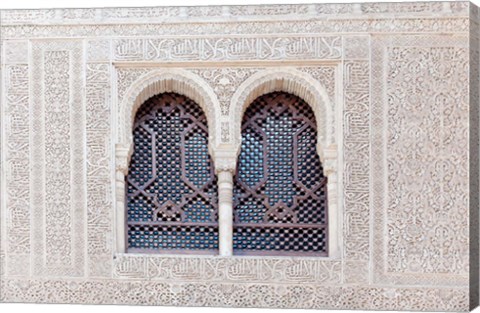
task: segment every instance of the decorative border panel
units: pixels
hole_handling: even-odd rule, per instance
[[[478,90],[469,89],[467,72],[479,70],[468,63],[478,56],[478,38],[472,38],[472,24],[478,29],[478,10],[467,2],[437,2],[186,7],[21,10],[1,10],[2,161],[2,221],[0,301],[18,302],[132,304],[287,308],[465,311],[469,306],[469,261],[469,246],[476,237],[468,233],[468,225],[479,225],[476,214],[469,215],[468,206],[478,202],[478,185],[469,172],[475,165],[465,148],[477,140],[471,126],[479,120],[471,107]],[[251,97],[279,89],[297,94],[313,107],[323,128],[318,149],[328,176],[329,227],[336,235],[335,254],[328,258],[143,255],[122,253],[118,239],[124,235],[117,222],[122,220],[124,177],[130,152],[128,125],[137,108],[151,92],[182,91],[201,105],[209,120],[209,147],[216,170],[228,171],[235,168],[240,139],[237,126]],[[412,191],[417,186],[424,188],[420,194]],[[416,91],[402,88],[415,85]]]
[[[88,275],[96,277],[110,277],[112,273],[112,264],[113,229],[112,225],[113,215],[112,209],[113,201],[111,163],[113,159],[111,153],[112,148],[111,129],[111,111],[110,76],[111,66],[107,63],[86,63],[86,107],[87,181],[87,215]]]
[[[371,158],[370,153],[370,66],[368,48],[370,41],[370,36],[361,36],[344,38],[348,58],[345,58],[343,71],[344,75],[344,82],[343,135],[343,164],[344,168],[343,179],[343,193],[344,215],[343,226],[344,238],[343,245],[344,267],[344,278],[346,283],[368,283],[369,279],[370,241],[370,229],[372,221],[370,217],[370,168],[369,163]]]
[[[212,6],[190,7],[161,7],[127,8],[79,9],[55,9],[33,10],[3,10],[1,14],[4,25],[41,24],[54,23],[59,25],[76,23],[81,24],[103,23],[107,24],[129,22],[134,18],[150,23],[161,23],[178,21],[203,21],[206,16],[211,21],[229,20],[231,16],[244,20],[258,20],[275,18],[290,19],[308,19],[322,17],[340,16],[347,17],[362,14],[403,15],[414,14],[438,14],[449,15],[463,13],[468,13],[468,2],[460,1],[447,3],[437,2],[375,3],[329,4],[263,5],[247,6]]]
[[[5,249],[5,274],[9,276],[30,276],[30,253],[31,249],[30,230],[30,188],[29,184],[30,178],[30,124],[29,86],[28,41],[13,41],[5,45],[5,64],[4,68],[5,90],[5,119],[1,122],[5,124],[5,148],[7,152],[4,166],[6,174],[5,180],[6,188],[5,198],[6,212],[4,218],[6,219],[5,230],[2,234],[6,240],[2,242],[2,250]]]
[[[32,41],[32,48],[32,132],[32,139],[35,144],[32,150],[32,177],[30,187],[32,191],[31,199],[32,205],[32,253],[34,270],[33,274],[37,276],[82,276],[84,272],[85,218],[86,201],[85,180],[85,113],[83,88],[83,46],[81,41]]]
[[[294,36],[288,37],[236,37],[231,36],[223,38],[176,38],[148,39],[122,39],[114,41],[114,61],[155,61],[159,62],[172,61],[198,61],[277,60],[328,59],[337,59],[341,57],[341,37],[337,36],[305,37]]]
[[[373,235],[374,283],[419,285],[426,284],[452,286],[465,285],[468,281],[468,178],[468,151],[462,148],[467,146],[468,120],[468,78],[465,74],[468,64],[468,36],[401,36],[389,37],[375,36],[372,42],[372,56],[376,61],[372,71],[372,99],[376,99],[372,102],[372,161],[374,226]],[[420,179],[439,180],[436,184],[441,190],[424,190],[419,194],[393,194],[394,190],[410,190],[404,184],[419,184],[425,188],[430,187]],[[423,76],[426,80],[417,88],[430,88],[423,90],[400,91],[396,85],[414,78],[428,69],[430,76]],[[424,260],[431,257],[434,262],[435,256],[449,262],[446,268]],[[446,76],[459,84],[440,86]],[[419,147],[416,143],[428,142],[431,146]],[[432,99],[439,102],[434,106],[426,106]],[[402,97],[402,107],[398,103],[398,97]],[[451,148],[452,143],[463,149]],[[415,110],[417,116],[412,116],[411,111]],[[445,125],[452,125],[449,132]],[[407,175],[413,175],[415,179],[409,179]],[[418,68],[419,63],[427,69]],[[436,80],[428,77],[443,77]],[[411,155],[423,150],[422,154]],[[447,153],[441,149],[449,149]],[[407,105],[420,106],[415,108]],[[408,254],[409,260],[404,258]]]
[[[468,292],[461,288],[418,288],[359,286],[340,286],[304,285],[292,284],[287,286],[261,283],[250,284],[246,283],[174,283],[143,281],[99,280],[79,281],[78,280],[3,280],[0,285],[5,298],[13,302],[74,303],[104,304],[155,305],[234,307],[321,309],[388,310],[396,310],[400,308],[411,311],[465,311],[468,307]]]
[[[203,36],[212,34],[221,35],[248,35],[257,34],[261,29],[261,34],[300,34],[336,33],[340,30],[347,33],[371,32],[398,33],[416,32],[421,33],[449,32],[467,32],[469,28],[469,22],[467,18],[458,16],[446,17],[438,15],[438,17],[402,18],[369,17],[365,19],[351,18],[340,19],[336,18],[302,21],[266,21],[236,22],[200,23],[189,26],[184,23],[148,24],[134,24],[128,25],[124,23],[107,25],[82,25],[78,26],[66,25],[21,25],[21,27],[10,25],[3,25],[1,35],[3,39],[78,37],[87,37],[95,33],[110,37],[132,37],[138,35],[155,37],[162,36]]]
[[[214,282],[234,283],[238,282],[247,283],[260,282],[264,283],[289,284],[293,283],[302,284],[312,284],[312,283],[332,285],[341,283],[341,261],[327,260],[319,258],[281,258],[267,257],[263,258],[255,257],[182,257],[126,255],[117,255],[115,262],[114,276],[120,278],[156,280],[178,282],[192,282],[203,280]]]

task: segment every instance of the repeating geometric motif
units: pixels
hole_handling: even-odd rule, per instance
[[[316,149],[316,125],[313,111],[304,101],[293,95],[281,92],[275,92],[260,97],[249,106],[244,116],[242,125],[242,145],[237,168],[234,192],[234,208],[235,216],[233,245],[237,254],[283,254],[304,255],[308,254],[327,255],[327,178],[323,174],[322,165]]]
[[[81,41],[61,41],[35,42],[32,47],[33,66],[32,71],[32,143],[31,157],[32,163],[31,171],[32,231],[32,255],[35,275],[70,276],[80,276],[84,274],[86,193],[85,142],[85,109],[82,90],[84,82],[83,61],[83,46]]]
[[[110,105],[110,65],[106,63],[87,63],[86,68],[86,114],[87,174],[87,240],[88,262],[88,275],[92,277],[107,277],[112,275],[112,256],[113,228],[111,222],[113,218],[112,205],[113,207],[110,167],[112,160],[110,152],[111,142],[111,123],[109,118],[112,111]]]
[[[227,120],[230,112],[230,102],[233,95],[242,83],[252,75],[267,68],[259,67],[220,67],[205,67],[203,68],[195,68],[187,69],[203,78],[210,86],[214,91],[220,103],[221,113],[223,117],[227,119],[220,124],[221,130],[220,129],[221,142],[231,142],[231,123]],[[334,110],[333,103],[336,83],[335,80],[336,67],[329,65],[314,65],[298,69],[308,73],[326,87],[329,96],[332,103],[332,110]],[[138,79],[142,76],[154,71],[156,69],[141,67],[122,67],[117,69],[117,89],[118,99],[123,99],[129,87]],[[336,133],[332,129],[332,134]],[[331,141],[335,141],[334,137]],[[334,122],[331,126],[334,127]]]
[[[211,282],[248,283],[256,282],[282,284],[287,285],[292,283],[301,284],[313,284],[333,285],[341,283],[341,261],[322,258],[269,258],[249,256],[245,257],[237,256],[233,258],[217,256],[213,258],[186,256],[139,255],[124,254],[117,257],[114,261],[114,277],[124,279],[136,280],[143,279],[163,281],[190,282],[202,280]]]
[[[173,38],[151,39],[120,39],[114,40],[114,60],[119,61],[147,60],[152,61],[209,61],[242,60],[288,60],[311,59],[339,59],[342,55],[342,41],[340,36],[305,37],[285,36],[286,37],[222,38]]]
[[[371,247],[370,238],[370,227],[373,222],[370,217],[370,192],[371,184],[370,175],[371,149],[370,138],[370,125],[371,121],[370,108],[370,69],[369,46],[370,40],[369,36],[344,36],[344,43],[345,60],[343,66],[344,107],[342,112],[343,122],[343,213],[343,277],[345,283],[369,283],[370,268],[369,264]]]
[[[319,284],[303,285],[299,284],[281,285],[258,283],[213,283],[199,282],[181,283],[154,281],[94,280],[83,281],[79,280],[21,280],[5,279],[0,282],[2,292],[0,300],[7,299],[11,302],[48,303],[78,303],[101,304],[157,305],[231,307],[279,308],[314,309],[390,310],[396,310],[400,308],[411,311],[450,311],[461,312],[468,311],[469,294],[468,288],[422,287],[393,287],[323,285]]]
[[[389,40],[378,38],[372,41],[372,57],[377,60],[373,68],[372,111],[372,154],[375,165],[372,169],[373,185],[374,234],[388,234],[388,238],[374,235],[373,256],[374,282],[389,282],[397,284],[433,284],[451,286],[465,284],[468,280],[468,181],[468,150],[461,148],[468,146],[468,74],[468,49],[468,38],[464,36],[451,37],[441,36],[393,36]],[[381,73],[386,73],[388,80],[383,79]]]
[[[215,251],[218,247],[217,186],[212,164],[208,151],[208,134],[206,117],[200,106],[183,96],[173,93],[165,93],[151,98],[144,103],[136,115],[134,126],[134,149],[127,177],[127,213],[128,245],[129,251],[137,251],[154,250],[159,252],[163,250],[174,251]]]
[[[468,197],[468,150],[463,148],[468,145],[466,133],[468,118],[468,84],[459,84],[465,82],[465,75],[463,70],[468,68],[468,55],[466,49],[449,47],[421,47],[417,48],[403,47],[389,47],[387,51],[388,63],[387,74],[389,78],[387,86],[388,120],[387,155],[388,177],[388,191],[387,226],[389,237],[387,248],[388,272],[459,273],[468,273],[468,225],[468,208],[464,200]]]
[[[473,7],[467,2],[433,3],[229,7],[195,8],[165,8],[14,10],[3,10],[1,33],[2,41],[3,113],[16,113],[2,116],[5,138],[2,143],[2,178],[30,180],[29,194],[21,190],[2,202],[3,215],[12,207],[4,204],[21,198],[30,201],[32,208],[29,217],[15,209],[6,214],[8,221],[2,221],[2,238],[10,226],[15,244],[2,245],[2,263],[16,264],[2,268],[2,275],[29,275],[22,267],[44,276],[40,281],[2,277],[0,301],[191,305],[312,308],[393,309],[452,311],[468,311],[468,267],[462,266],[460,255],[467,245],[465,219],[468,213],[468,187],[456,183],[468,163],[461,152],[454,151],[458,173],[451,175],[449,161],[439,157],[449,136],[444,133],[442,121],[436,124],[435,131],[419,128],[440,146],[425,168],[441,182],[443,195],[435,198],[422,194],[420,198],[428,204],[429,214],[440,214],[441,220],[429,229],[418,220],[422,212],[412,216],[417,221],[407,228],[404,209],[386,197],[391,188],[397,188],[404,178],[399,166],[411,166],[413,162],[399,159],[399,150],[406,141],[414,142],[415,131],[403,132],[416,123],[406,118],[408,111],[399,103],[411,106],[415,101],[400,101],[395,89],[408,83],[403,77],[416,66],[406,66],[400,56],[415,52],[417,60],[425,58],[434,76],[446,64],[451,68],[460,66],[457,83],[444,89],[451,97],[434,103],[454,110],[448,114],[447,124],[457,117],[465,126],[470,115],[461,96],[474,97],[471,90],[461,89],[468,85],[464,58],[468,59],[468,38],[462,35],[471,30],[471,20],[467,14]],[[343,58],[320,64],[327,66],[340,61],[338,82],[344,81],[346,94],[337,87],[335,97],[336,125],[351,135],[351,141],[339,141],[345,149],[355,144],[354,136],[363,134],[366,114],[359,117],[355,103],[361,95],[371,97],[370,148],[370,195],[362,200],[362,206],[356,206],[355,195],[355,185],[363,188],[368,182],[360,168],[352,164],[357,148],[366,151],[364,146],[354,146],[351,154],[345,153],[339,179],[344,208],[342,244],[349,246],[345,259],[332,263],[304,258],[298,264],[287,258],[230,259],[202,258],[189,259],[140,257],[141,261],[132,261],[133,255],[112,254],[114,204],[111,192],[113,166],[111,132],[104,124],[95,132],[98,123],[115,122],[115,113],[99,103],[111,82],[112,96],[116,87],[129,86],[128,81],[118,76],[119,86],[115,86],[115,71],[108,70],[114,39],[120,37],[134,42],[138,35],[163,39],[181,35],[205,38],[209,35],[251,37],[260,31],[264,34],[290,34],[335,35],[343,31]],[[44,62],[38,48],[59,37],[82,37],[84,47],[65,39],[47,49],[54,52],[70,51],[70,69],[59,67],[57,71],[70,74],[71,96],[77,108],[87,108],[87,133],[72,132],[73,143],[68,147],[61,142],[59,147],[73,150],[76,145],[87,154],[84,171],[71,168],[74,177],[86,180],[87,200],[75,196],[75,218],[58,233],[76,240],[70,252],[75,261],[71,268],[44,268],[37,256],[45,256],[45,248],[54,249],[55,245],[43,246],[42,221],[43,165],[44,127],[44,112],[40,98]],[[205,16],[228,21],[219,23],[169,23],[186,17],[204,20]],[[348,38],[369,31],[375,32],[371,44],[359,36],[355,42],[368,48],[360,51]],[[424,252],[452,260],[451,267],[446,263],[425,264]],[[68,280],[51,277],[81,276],[84,269],[92,277],[114,276],[109,279]],[[10,108],[11,95],[19,96],[30,113]],[[23,48],[27,53],[10,53],[8,46],[21,45],[20,38],[32,38]],[[465,149],[468,130],[461,128],[453,138]],[[413,251],[414,261],[409,263],[407,251],[412,241],[419,242],[422,252]],[[28,250],[28,241],[23,238],[29,238],[31,259],[10,253],[5,249]],[[222,137],[229,141],[228,119],[223,119]],[[252,68],[263,68],[268,60],[252,59]],[[26,121],[30,125],[30,147],[22,129]],[[428,115],[421,111],[428,122],[438,121],[438,111]],[[368,265],[373,271],[371,283],[382,283],[384,287],[368,285]],[[105,191],[94,188],[108,178],[110,186]],[[450,225],[447,216],[456,214],[462,217]],[[130,24],[132,17],[154,23]],[[187,41],[180,37],[172,46],[177,49]],[[64,84],[52,84],[50,90],[65,90]],[[363,202],[370,202],[370,215],[364,214]],[[92,150],[85,149],[82,137],[95,146]],[[129,71],[139,67],[137,63],[127,69],[123,63],[118,69]],[[105,40],[83,39],[101,33]],[[110,229],[104,228],[100,219],[110,219]],[[430,167],[443,161],[435,176]],[[460,188],[461,195],[452,200],[449,195]],[[236,56],[231,54],[223,60],[236,62]],[[102,64],[82,64],[84,54],[89,61]],[[4,190],[15,192],[9,180]],[[209,275],[214,275],[219,281],[207,282]],[[83,253],[88,252],[87,267],[83,262]],[[19,163],[10,171],[9,160]],[[277,21],[270,20],[273,16],[289,18]],[[85,92],[86,98],[79,102],[80,91]],[[277,285],[278,276],[288,283]],[[357,81],[359,90],[347,84]],[[239,21],[229,21],[231,15],[239,17]],[[387,34],[419,33],[415,36]],[[459,107],[449,105],[454,97]],[[224,46],[210,51],[225,52]],[[421,237],[440,241],[418,241]],[[106,267],[91,265],[105,261]],[[24,166],[20,161],[29,159],[30,164]],[[32,74],[28,84],[21,81]],[[55,21],[52,25],[36,22]],[[86,200],[89,206],[79,209]],[[373,224],[366,228],[365,219]],[[30,227],[22,219],[32,221]],[[420,80],[419,85],[432,83]],[[181,52],[174,59],[181,60]],[[157,46],[149,45],[150,52]],[[108,84],[109,74],[114,79]]]
[[[2,231],[5,230],[5,238],[2,238],[2,253],[5,248],[6,256],[2,261],[2,269],[10,276],[27,276],[30,272],[30,253],[31,249],[30,230],[30,174],[29,170],[30,164],[29,154],[31,149],[30,142],[29,72],[29,65],[24,64],[10,64],[5,67],[5,93],[6,99],[4,124],[6,124],[5,138],[7,154],[4,166],[7,174],[5,178],[6,186],[6,206],[7,214],[5,215],[6,223],[2,225]],[[19,56],[27,52],[22,49],[14,49]],[[18,59],[14,62],[22,61]]]
[[[53,9],[31,10],[2,10],[1,14],[2,22],[6,25],[42,23],[46,20],[55,20],[58,24],[89,23],[109,24],[125,22],[135,18],[148,22],[163,23],[170,21],[183,21],[186,17],[190,20],[202,20],[206,17],[218,19],[227,19],[231,16],[242,19],[256,19],[274,16],[277,18],[293,16],[298,19],[308,19],[320,16],[348,16],[354,13],[379,14],[383,15],[405,13],[409,14],[422,13],[440,13],[447,15],[454,13],[467,13],[469,7],[467,1],[458,1],[445,4],[439,2],[429,3],[420,2],[398,3],[364,3],[359,6],[352,4],[316,4],[235,6],[177,7],[115,8],[91,9]]]
[[[240,84],[244,82],[248,77],[263,69],[261,68],[237,68],[222,67],[220,68],[192,69],[192,71],[206,80],[210,85],[214,91],[220,103],[222,115],[227,116],[229,115],[230,103],[232,97]]]

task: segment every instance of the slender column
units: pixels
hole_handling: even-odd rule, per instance
[[[116,182],[115,186],[116,192],[116,207],[115,211],[116,227],[115,237],[116,247],[116,253],[125,253],[127,244],[126,239],[126,218],[125,214],[126,210],[125,205],[125,177],[128,171],[129,148],[127,145],[117,144],[116,147],[116,153],[115,157],[116,161]]]
[[[219,252],[220,256],[231,256],[233,253],[233,175],[231,170],[222,170],[217,173],[218,177],[219,214]]]
[[[116,172],[116,213],[115,211],[116,217],[116,253],[126,253],[126,243],[125,214],[125,175],[122,171],[118,170]]]
[[[336,258],[340,257],[339,236],[340,224],[338,208],[338,191],[337,186],[338,182],[337,171],[337,145],[330,145],[324,152],[323,165],[324,173],[328,178],[327,192],[328,204],[328,249],[329,257]]]
[[[339,257],[338,233],[339,231],[338,211],[337,200],[337,175],[334,171],[328,174],[327,196],[328,198],[328,236],[328,250],[329,257],[335,258]]]

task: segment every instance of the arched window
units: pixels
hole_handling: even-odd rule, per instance
[[[193,101],[181,95],[173,93],[163,93],[149,99],[141,106],[136,115],[133,128],[134,148],[126,180],[128,245],[128,252],[151,250],[155,252],[178,253],[186,252],[203,253],[213,253],[218,249],[217,184],[208,150],[208,133],[206,116],[200,107]]]
[[[297,96],[282,92],[275,92],[258,97],[247,109],[244,115],[242,125],[242,141],[234,187],[234,224],[233,245],[235,254],[298,255],[327,255],[327,178],[323,173],[322,165],[316,149],[317,134],[314,114],[310,106]]]

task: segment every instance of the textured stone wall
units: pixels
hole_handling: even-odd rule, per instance
[[[423,3],[391,3],[193,7],[15,10],[1,10],[1,237],[1,300],[11,302],[52,302],[307,308],[463,311],[478,304],[478,156],[479,152],[478,65],[478,9],[467,2],[427,2]],[[233,168],[239,147],[241,115],[254,98],[264,93],[281,90],[297,94],[310,104],[315,112],[319,134],[318,151],[329,174],[329,243],[331,254],[328,258],[183,256],[122,254],[124,196],[122,183],[131,150],[131,121],[142,101],[158,92],[177,91],[197,101],[208,118],[210,151],[216,168]]]

